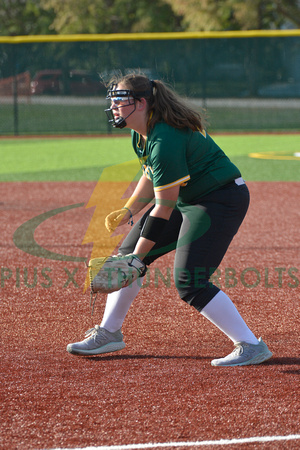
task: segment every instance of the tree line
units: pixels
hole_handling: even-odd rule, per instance
[[[184,1],[180,0],[78,0],[0,0],[0,36],[26,35],[55,34],[86,34],[156,32],[213,31],[263,29],[300,28],[300,0],[188,0]]]

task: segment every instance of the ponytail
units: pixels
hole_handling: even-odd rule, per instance
[[[202,131],[204,127],[204,121],[201,114],[191,108],[187,103],[162,81],[156,80],[154,81],[153,96],[153,100],[149,105],[152,114],[148,125],[150,129],[154,127],[156,123],[163,121],[172,127],[181,129],[185,128],[189,128],[195,131]]]

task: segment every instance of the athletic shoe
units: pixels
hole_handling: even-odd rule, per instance
[[[81,355],[95,355],[104,353],[108,353],[116,351],[121,350],[125,347],[125,343],[123,341],[123,336],[120,330],[115,331],[117,332],[112,333],[98,325],[86,332],[86,337],[83,341],[70,344],[67,345],[67,351],[72,354]]]
[[[262,338],[259,338],[259,344],[255,345],[244,342],[238,342],[235,344],[235,348],[232,353],[225,357],[220,359],[216,359],[211,361],[211,365],[216,366],[237,366],[252,365],[259,364],[271,358],[272,354],[269,350],[267,346],[262,340]]]

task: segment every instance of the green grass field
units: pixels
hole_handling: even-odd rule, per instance
[[[73,105],[65,104],[53,104],[45,102],[46,103],[37,104],[31,102],[18,104],[17,134],[24,135],[37,135],[92,134],[97,135],[105,133],[111,133],[115,135],[120,135],[120,130],[114,130],[108,123],[104,110],[107,105],[77,103]],[[208,111],[208,120],[211,125],[210,129],[220,132],[225,131],[255,131],[299,130],[299,110],[289,106],[287,102],[282,101],[281,107],[266,107],[260,108],[259,105],[245,108],[224,106],[220,107],[209,106]],[[0,113],[0,135],[13,135],[15,126],[13,105],[1,104]]]
[[[0,156],[1,160],[0,177],[0,182],[29,181],[97,181],[102,173],[103,168],[121,163],[135,160],[135,156],[131,146],[130,136],[126,137],[80,138],[38,138],[0,139]],[[217,135],[213,136],[215,140],[241,171],[244,178],[249,181],[300,181],[300,158],[294,157],[294,153],[300,152],[300,134],[259,134],[255,135],[237,134],[235,135]],[[251,153],[265,154],[263,159],[250,157]]]

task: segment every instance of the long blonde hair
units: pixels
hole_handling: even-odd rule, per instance
[[[134,93],[135,98],[145,98],[148,104],[149,119],[147,128],[152,129],[156,123],[163,121],[172,127],[180,129],[189,128],[195,131],[202,131],[205,126],[205,119],[201,114],[188,105],[185,101],[163,82],[159,80],[150,80],[147,76],[139,74],[132,73],[121,77],[115,78],[110,82],[115,85],[121,83],[127,89]]]

